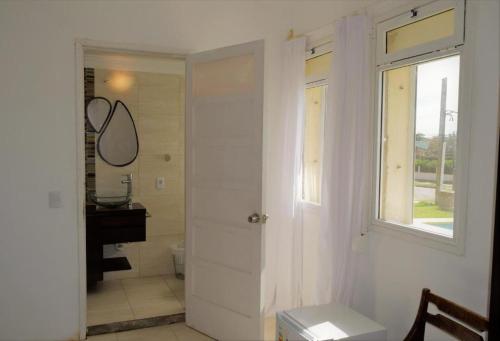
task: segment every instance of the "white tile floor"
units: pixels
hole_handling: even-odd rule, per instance
[[[87,293],[87,325],[91,326],[94,325],[138,319],[157,316],[174,314],[184,312],[184,281],[177,279],[172,275],[167,276],[160,276],[114,280],[99,282],[96,289]]]
[[[128,279],[104,281],[99,283],[97,289],[87,294],[87,317],[89,326],[93,325],[137,319],[184,312],[184,281],[177,279],[172,275],[167,276],[160,276]],[[212,339],[188,327],[183,323],[147,328],[124,332],[107,334],[89,337],[89,341],[135,341],[143,340],[154,341],[158,340],[165,341],[203,341]],[[265,321],[265,341],[275,340],[275,317],[267,317]]]

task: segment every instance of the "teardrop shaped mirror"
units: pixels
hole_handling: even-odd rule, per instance
[[[112,109],[112,105],[106,98],[102,97],[94,97],[87,103],[86,110],[86,116],[91,126],[98,134],[102,129],[105,124],[107,119],[110,114]]]
[[[131,163],[137,158],[139,147],[138,138],[136,128],[132,116],[124,103],[118,100],[115,103],[113,111],[104,130],[99,136],[97,144],[97,149],[100,156],[104,161],[113,166],[122,167]]]

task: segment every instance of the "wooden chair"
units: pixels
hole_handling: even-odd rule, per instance
[[[432,293],[428,288],[423,289],[419,309],[415,321],[410,331],[403,341],[424,341],[425,325],[428,323],[440,329],[459,340],[468,341],[482,341],[483,337],[477,332],[483,332],[488,331],[489,324],[487,319],[465,308]],[[427,311],[429,302],[435,304],[440,311],[463,323],[463,325],[439,313],[433,315]]]

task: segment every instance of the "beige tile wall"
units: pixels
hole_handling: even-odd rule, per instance
[[[147,220],[146,232],[147,236],[146,242],[124,244],[123,251],[117,252],[113,246],[105,246],[105,257],[116,256],[121,252],[125,253],[132,265],[132,270],[105,273],[105,279],[113,279],[160,275],[173,273],[172,257],[168,246],[184,239],[184,77],[180,75],[139,72],[122,71],[133,80],[129,89],[122,91],[113,89],[110,81],[118,72],[111,70],[95,69],[95,95],[108,98],[112,103],[118,99],[124,102],[132,114],[138,131],[139,143],[139,156],[133,163],[125,167],[113,167],[108,165],[97,156],[96,161],[96,189],[99,194],[114,194],[126,192],[125,186],[120,183],[122,174],[133,173],[133,200],[142,203],[153,216]],[[154,186],[157,176],[164,176],[166,185],[165,189],[159,190]],[[170,157],[170,161],[166,161],[167,153]]]

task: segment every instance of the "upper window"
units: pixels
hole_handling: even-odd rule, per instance
[[[302,163],[302,200],[316,204],[320,204],[321,200],[321,180],[322,160],[323,138],[324,134],[323,127],[324,118],[326,110],[327,79],[330,68],[332,52],[328,52],[318,56],[312,55],[306,62],[306,79],[305,102],[304,139]]]
[[[455,22],[459,16],[458,7],[449,9],[440,2],[420,8],[427,16],[415,21],[407,14],[407,23],[401,21],[399,27],[393,27],[377,37],[383,41],[386,65],[378,66],[380,95],[378,103],[380,115],[378,156],[377,200],[376,217],[379,221],[396,226],[405,227],[447,238],[456,238],[456,214],[462,207],[458,205],[457,186],[458,155],[461,144],[458,140],[462,119],[460,108],[460,46],[455,46],[422,54],[407,55],[408,61],[398,59],[403,51],[425,51],[432,42],[455,34]],[[433,15],[428,8],[436,9]]]
[[[452,36],[454,32],[455,9],[451,9],[404,26],[396,28],[386,32],[386,53],[394,53],[398,51],[417,46],[422,44]]]
[[[463,43],[464,33],[464,1],[450,0],[448,1],[438,1],[421,7],[415,8],[403,14],[382,22],[377,25],[377,63],[378,65],[431,52],[450,47],[454,47]]]

